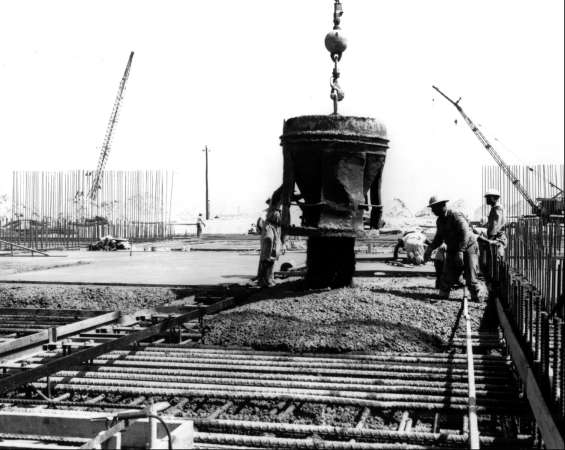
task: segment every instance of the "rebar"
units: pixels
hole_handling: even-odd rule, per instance
[[[402,363],[395,364],[378,361],[352,361],[346,362],[326,360],[310,361],[275,359],[267,362],[253,359],[242,360],[212,357],[208,358],[197,357],[171,356],[158,352],[147,352],[143,350],[134,352],[116,350],[108,353],[99,358],[110,360],[146,361],[172,363],[190,361],[186,364],[196,365],[200,364],[208,366],[215,365],[251,367],[257,366],[262,368],[275,370],[292,369],[297,372],[306,369],[332,369],[350,371],[354,373],[360,371],[391,371],[417,373],[444,373],[448,371],[452,373],[466,373],[466,366],[455,367],[450,364],[441,365],[437,364],[426,366],[418,364]],[[507,369],[507,365],[478,367],[476,372],[485,372],[502,371]]]
[[[278,438],[259,436],[242,436],[238,435],[195,432],[194,437],[196,442],[218,445],[222,445],[243,447],[276,448],[311,449],[339,449],[356,450],[375,449],[390,450],[394,449],[413,450],[422,450],[430,447],[419,445],[411,445],[403,443],[368,443],[333,441],[325,441],[309,439]]]
[[[423,443],[449,446],[449,444],[464,444],[468,441],[465,435],[423,432],[401,432],[384,429],[375,429],[343,427],[324,425],[310,425],[264,422],[217,419],[213,420],[197,418],[193,418],[194,424],[199,430],[206,429],[222,430],[228,432],[280,433],[298,435],[311,435],[326,436],[336,438],[362,438],[381,443],[389,441],[401,443]],[[508,440],[489,436],[480,436],[480,444],[507,446],[516,445],[520,446],[531,444],[532,438],[528,436],[522,436],[517,439]]]
[[[189,360],[195,362],[219,363],[223,362],[228,364],[269,365],[301,367],[320,367],[365,368],[389,366],[393,365],[399,367],[424,367],[443,368],[466,367],[466,361],[460,357],[454,358],[427,358],[391,357],[388,361],[385,354],[368,360],[360,359],[347,359],[338,357],[334,359],[320,358],[254,355],[231,353],[222,354],[218,353],[183,352],[166,349],[147,347],[136,352],[116,350],[106,355],[110,358],[118,357],[129,358],[135,356],[150,360],[157,358],[167,358],[173,361]],[[509,365],[509,361],[500,357],[486,359],[479,357],[474,357],[475,364],[482,368],[498,368],[502,370]],[[500,342],[498,336],[490,339],[474,338],[474,342]]]
[[[242,379],[305,382],[350,383],[354,380],[350,377],[329,376],[288,373],[281,373],[222,371],[190,370],[175,368],[163,368],[160,364],[152,367],[139,367],[116,366],[115,362],[113,366],[102,366],[88,365],[87,367],[100,373],[115,373],[128,376],[138,374],[146,375],[151,374],[159,376],[191,376],[209,379],[214,377],[238,380]],[[466,376],[434,377],[421,380],[411,378],[409,382],[411,386],[432,387],[442,387],[449,386],[455,388],[466,388]],[[391,373],[385,373],[382,378],[374,378],[354,377],[355,384],[372,385],[396,385],[407,379],[404,373],[399,377]],[[493,389],[507,389],[508,378],[499,378],[485,380],[484,376],[480,379],[489,382],[476,384],[477,388],[488,390]],[[84,369],[76,368],[79,372]]]
[[[565,418],[565,356],[561,352],[560,359],[560,378],[559,376],[560,384],[560,413],[562,418]],[[561,350],[565,349],[565,323],[561,323]]]
[[[271,351],[249,350],[238,349],[212,348],[205,347],[201,348],[196,347],[192,344],[184,345],[162,343],[156,344],[151,343],[143,348],[146,351],[163,351],[192,354],[197,355],[223,355],[227,358],[249,358],[250,354],[255,359],[273,359],[279,360],[287,358],[291,361],[298,359],[302,361],[331,359],[333,361],[349,361],[354,360],[421,363],[428,362],[435,364],[444,360],[451,362],[456,362],[460,360],[461,364],[466,364],[466,356],[462,354],[414,352],[400,353],[391,352],[387,353],[349,354],[325,354],[321,353],[296,355],[296,354]],[[499,356],[491,355],[474,355],[475,361],[480,361],[507,362]]]
[[[289,395],[322,396],[336,396],[381,401],[408,401],[432,403],[467,403],[467,396],[465,392],[456,395],[452,392],[442,393],[434,395],[430,393],[398,391],[386,392],[376,392],[358,391],[338,388],[326,389],[319,387],[306,389],[302,388],[291,388],[267,386],[256,386],[188,383],[169,383],[160,381],[103,379],[51,376],[50,381],[52,386],[63,385],[67,384],[101,388],[108,386],[131,388],[146,388],[148,393],[156,389],[173,389],[185,393],[179,395],[187,395],[194,391],[211,391],[261,393],[273,393]],[[510,394],[504,394],[484,396],[480,398],[480,405],[490,405],[502,402],[511,402],[517,396]],[[38,383],[45,383],[43,380]]]
[[[549,368],[550,364],[549,357],[549,320],[548,313],[544,311],[541,314],[541,349],[540,360],[541,372],[543,380],[547,381],[549,376]]]
[[[281,388],[312,389],[327,389],[343,391],[390,392],[441,394],[459,396],[466,396],[467,392],[463,383],[452,383],[446,380],[441,386],[428,383],[417,385],[396,380],[396,384],[382,384],[372,385],[355,383],[356,379],[348,379],[348,382],[306,382],[282,380],[272,380],[261,378],[239,378],[209,377],[158,375],[139,373],[127,373],[67,371],[62,371],[55,374],[67,381],[76,378],[92,379],[117,380],[130,380],[154,382],[182,384],[209,384],[243,386],[251,386]],[[481,387],[477,384],[477,395],[487,396],[516,394],[507,386],[497,386]]]
[[[270,366],[255,364],[229,364],[225,362],[215,363],[203,363],[181,362],[186,359],[151,358],[132,356],[127,359],[109,358],[105,356],[93,360],[94,364],[111,364],[115,366],[161,367],[165,364],[169,367],[200,370],[249,371],[279,373],[294,373],[334,375],[338,374],[343,376],[378,377],[394,376],[406,379],[443,379],[447,374],[453,379],[464,379],[466,375],[466,369],[443,368],[408,366],[388,366],[384,365],[380,368],[373,368],[355,371],[355,367],[351,368],[321,367],[316,366],[310,367],[299,367],[276,365]],[[503,374],[499,371],[486,369],[481,369],[476,371],[478,379],[493,380],[506,378],[507,374]]]
[[[561,343],[562,343],[561,332],[561,320],[558,318],[554,318],[553,323],[553,344],[552,367],[553,372],[552,383],[552,398],[555,405],[558,405],[561,376],[561,360],[563,357]]]
[[[463,412],[467,410],[467,402],[455,403],[446,398],[442,401],[413,401],[410,396],[401,397],[397,400],[383,401],[352,397],[296,394],[288,394],[280,392],[251,392],[196,389],[160,388],[154,388],[106,385],[102,386],[84,385],[73,383],[57,383],[53,385],[53,389],[59,391],[69,391],[85,393],[115,393],[123,395],[134,396],[144,395],[149,396],[184,396],[233,400],[266,400],[275,401],[286,400],[296,402],[300,401],[311,403],[349,406],[366,407],[378,409],[392,409],[439,410],[450,410]],[[478,405],[476,411],[507,411],[512,410],[512,414],[519,415],[525,413],[524,405],[520,402],[493,402],[494,404],[486,406]],[[44,388],[47,383],[31,383],[35,388]]]
[[[106,171],[102,180],[102,187],[94,201],[87,196],[92,174],[80,170],[61,172],[12,172],[12,218],[0,218],[0,239],[38,249],[74,247],[91,243],[106,234],[130,239],[134,241],[144,240],[163,239],[170,235],[170,212],[173,187],[171,182],[172,178],[167,171]],[[0,243],[0,251],[7,246]]]

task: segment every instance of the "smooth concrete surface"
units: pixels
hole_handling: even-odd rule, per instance
[[[19,273],[2,269],[9,265],[12,258],[8,257],[0,259],[0,281],[66,282],[95,283],[167,284],[182,285],[217,284],[229,283],[246,284],[256,275],[258,264],[258,253],[218,252],[135,252],[131,255],[128,251],[112,252],[69,252],[69,258],[59,258],[58,264],[74,262],[74,265],[44,269],[32,265],[36,262],[31,259],[18,258],[18,264],[30,264],[30,271],[25,271],[23,267]],[[288,252],[279,258],[275,266],[276,271],[283,262],[291,261],[294,266],[306,264],[306,252]]]

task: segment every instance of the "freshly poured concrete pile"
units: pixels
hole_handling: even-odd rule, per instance
[[[178,290],[166,288],[140,288],[130,287],[84,286],[9,284],[0,284],[0,307],[67,309],[116,310],[128,313],[176,300],[184,296],[182,290]]]
[[[461,305],[462,290],[454,292],[451,300],[438,300],[433,278],[389,278],[361,281],[356,288],[343,288],[330,291],[294,291],[290,289],[292,283],[272,291],[272,298],[267,298],[217,315],[207,320],[210,330],[206,338],[208,344],[249,346],[259,349],[276,349],[303,352],[319,351],[336,352],[371,350],[380,351],[440,351],[449,339]],[[470,303],[470,312],[475,321],[473,328],[478,330],[485,306]]]

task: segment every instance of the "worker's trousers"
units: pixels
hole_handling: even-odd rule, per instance
[[[474,241],[463,253],[463,264],[462,267],[457,257],[457,253],[447,251],[439,286],[441,296],[448,298],[451,288],[458,280],[462,272],[472,301],[481,301],[485,295],[485,288],[479,280],[478,275],[479,251],[478,245]]]
[[[259,264],[258,273],[258,282],[259,286],[264,287],[271,286],[275,284],[274,279],[274,260],[260,260]]]
[[[498,265],[505,259],[505,242],[493,240],[489,244],[489,242],[480,241],[479,245],[480,253],[479,267],[486,280],[490,282],[497,278]]]

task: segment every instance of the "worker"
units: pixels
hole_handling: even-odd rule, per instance
[[[469,227],[467,220],[462,213],[446,208],[448,200],[440,199],[436,196],[431,196],[428,206],[438,218],[436,222],[437,229],[435,237],[426,250],[424,258],[427,262],[430,258],[432,251],[446,243],[445,259],[439,285],[440,297],[445,299],[449,298],[451,288],[458,280],[462,271],[471,296],[471,301],[481,301],[484,295],[484,289],[477,278],[479,250],[476,239]]]
[[[398,241],[394,249],[393,258],[398,260],[398,253],[400,248],[403,248],[406,252],[406,258],[408,263],[416,265],[424,264],[424,255],[427,238],[420,227],[414,227],[405,231],[402,237],[398,239]]]
[[[258,274],[258,284],[262,287],[270,287],[274,285],[274,264],[282,252],[281,227],[281,210],[269,208],[266,218],[262,227],[260,256]]]
[[[507,246],[507,238],[504,230],[505,222],[504,211],[500,203],[500,194],[498,190],[494,189],[488,189],[485,193],[484,197],[487,205],[491,207],[488,217],[486,233],[483,232],[479,233],[477,239],[479,244],[481,269],[488,281],[491,281],[495,273],[497,263],[504,259],[506,244]]]
[[[196,223],[197,233],[197,237],[200,238],[203,230],[206,226],[206,223],[205,223],[201,213],[199,213]]]

